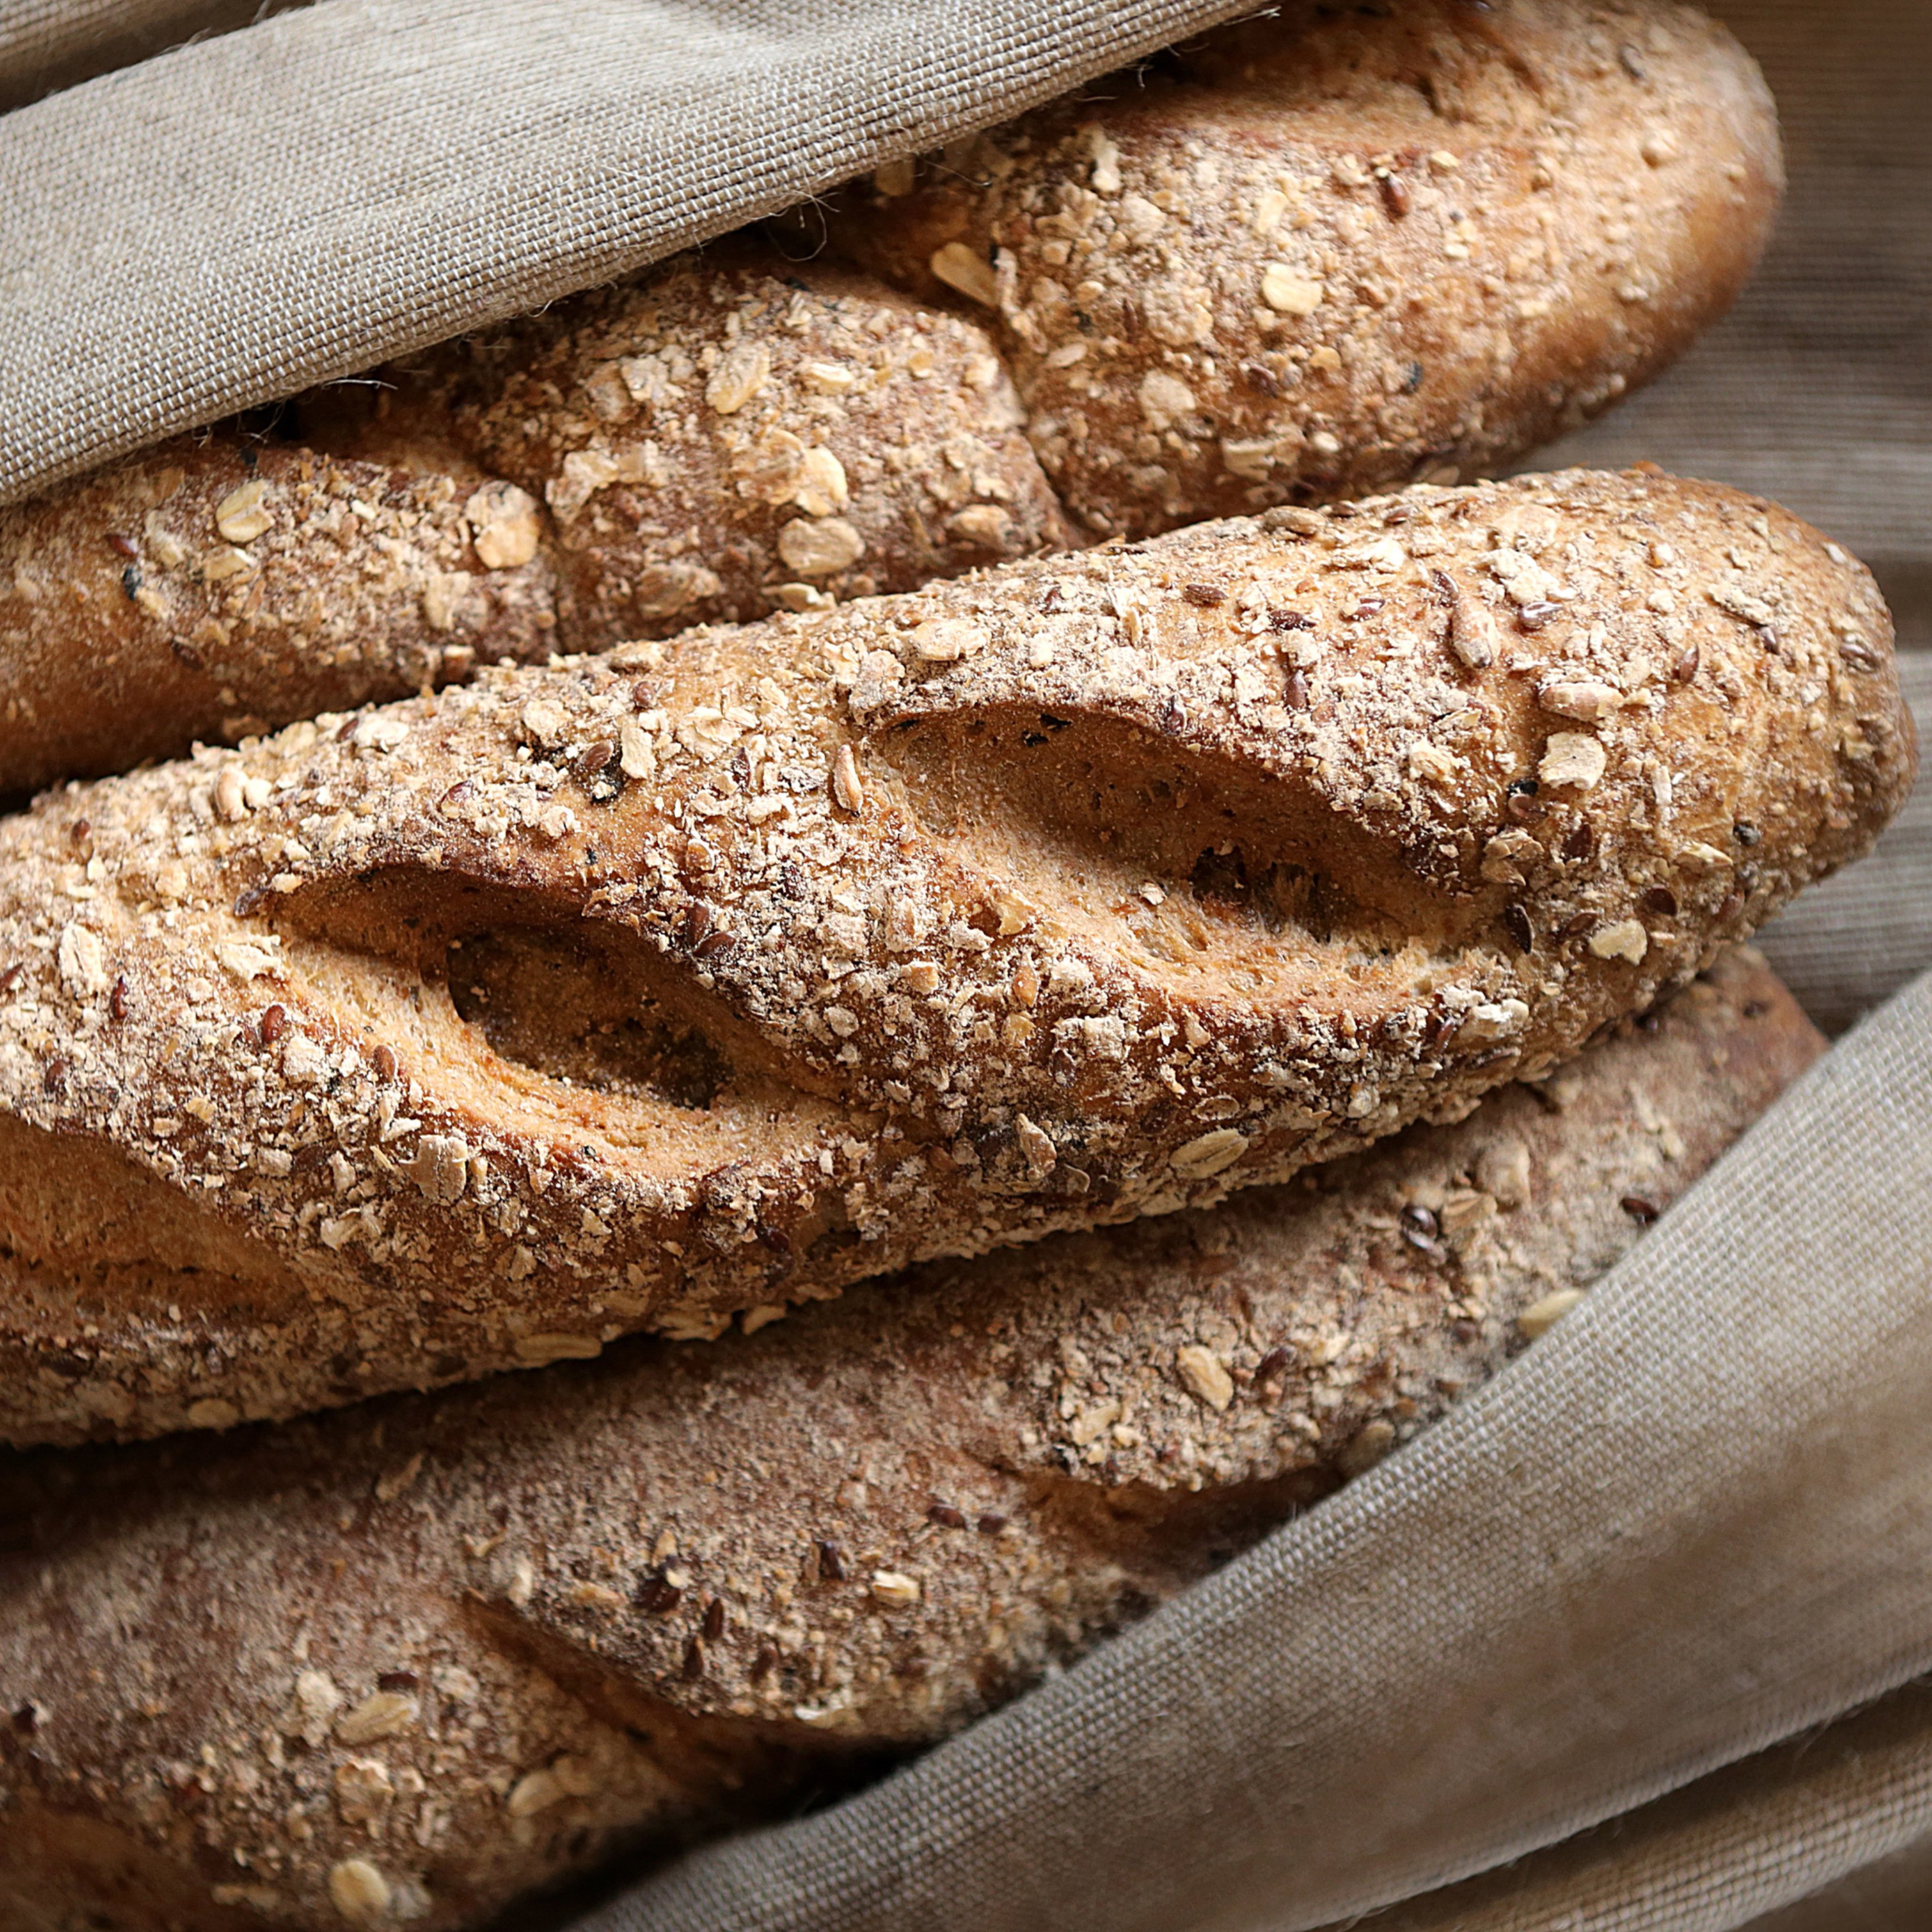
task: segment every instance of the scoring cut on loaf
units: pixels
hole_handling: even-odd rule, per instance
[[[836,204],[830,230],[835,249],[926,298],[953,298],[995,326],[1030,416],[1030,434],[1068,511],[1094,530],[1142,535],[1190,520],[1487,472],[1585,420],[1658,372],[1730,304],[1763,249],[1783,183],[1774,107],[1754,63],[1725,30],[1678,0],[1426,0],[1370,9],[1290,0],[924,161],[893,165]]]
[[[641,1838],[662,1845],[767,1816],[952,1731],[1181,1588],[1430,1420],[1612,1264],[1822,1046],[1761,961],[1732,955],[1648,1021],[1625,1024],[1546,1082],[1497,1094],[1455,1127],[1425,1129],[1219,1208],[926,1270],[703,1350],[632,1344],[608,1359],[254,1432],[106,1452],[0,1458],[0,1688],[12,1724],[0,1726],[0,1894],[58,1923],[85,1906],[124,1932],[325,1932],[370,1900],[365,1922],[456,1932]]]
[[[1219,1198],[1426,1118],[1454,1118],[1500,1081],[1546,1070],[1869,844],[1910,785],[1915,754],[1882,604],[1863,569],[1793,518],[1737,492],[1649,475],[1569,473],[1192,530],[1148,544],[1018,563],[977,579],[541,670],[500,668],[436,699],[296,726],[272,740],[56,795],[0,826],[0,1238],[17,1264],[0,1316],[0,1433],[20,1442],[232,1422],[596,1350],[630,1328],[715,1336],[737,1310],[776,1306],[909,1262]]]

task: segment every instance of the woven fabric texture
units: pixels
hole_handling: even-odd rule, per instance
[[[699,1852],[586,1923],[586,1932],[847,1932],[916,1924],[933,1932],[1300,1932],[1386,1906],[1390,1932],[1907,1931],[1932,1916],[1932,824],[1928,792],[1868,861],[1787,914],[1766,946],[1820,1020],[1837,1030],[1892,995],[1546,1341],[1396,1457],[1066,1676],[835,1810]],[[169,432],[554,298],[1004,114],[1243,8],[1238,0],[331,0],[263,20],[218,0],[0,0],[0,102],[28,102],[0,119],[0,501]],[[1784,112],[1793,190],[1773,256],[1736,312],[1660,385],[1539,463],[1652,460],[1776,495],[1868,557],[1897,609],[1922,729],[1932,718],[1932,380],[1921,345],[1932,284],[1932,167],[1917,124],[1932,68],[1932,17],[1919,0],[1734,0],[1720,10],[1764,63]]]
[[[1858,1651],[1876,1668],[1842,1711],[1920,1667],[1905,1660],[1932,1625],[1907,1576],[1932,1565],[1932,1512],[1914,1494],[1932,1447],[1907,1391],[1932,1364],[1904,1338],[1849,1437],[1826,1387],[1863,1348],[1846,1333],[1874,1312],[1917,1324],[1932,1296],[1932,1244],[1917,1222],[1932,1093],[1894,1088],[1883,1120],[1863,1110],[1931,1043],[1932,987],[1922,984],[1840,1052],[1717,1178],[1595,1298],[1591,1317],[1532,1380],[1508,1376],[1404,1456],[1149,1629],[1023,1706],[837,1814],[704,1853],[595,1922],[598,1932],[689,1927],[1252,1928],[1288,1932],[1407,1897],[1381,1924],[1403,1932],[1727,1932],[1788,1906],[1793,1932],[1922,1932],[1932,1912],[1932,1700],[1914,1688],[1815,1734],[1814,1694]],[[1932,719],[1932,383],[1921,344],[1932,300],[1931,167],[1915,130],[1932,65],[1932,17],[1913,0],[1735,0],[1720,10],[1762,62],[1780,101],[1793,183],[1772,254],[1737,310],[1668,379],[1534,465],[1651,460],[1774,495],[1844,538],[1874,564],[1894,606],[1922,736]],[[1865,862],[1801,901],[1766,936],[1766,950],[1821,1024],[1839,1031],[1932,964],[1932,786],[1924,790]],[[1834,1883],[1871,1887],[1875,1917],[1832,1916],[1860,1898]]]
[[[1932,1349],[1932,1254],[1911,1228],[1932,1182],[1932,979],[1865,1022],[1551,1336],[1390,1462],[1060,1679],[836,1811],[700,1854],[596,1923],[601,1931],[921,1927],[1303,1932],[1517,1857],[1904,1682],[1932,1666],[1931,1414],[1922,1393]]]
[[[1821,1731],[1807,1734],[1534,1856],[1376,1918],[1375,1932],[1724,1932],[1747,1920],[1751,1932],[1892,1932],[1893,1919],[1822,1916],[1828,1906],[1882,1883],[1912,1886],[1896,1894],[1918,1914],[1896,1920],[1897,1932],[1922,1932],[1927,1919],[1918,1848],[1932,1820],[1932,1690],[1916,1683]],[[1782,1902],[1840,1874],[1844,1881],[1787,1907]]]
[[[1244,7],[1242,0],[943,0],[918,7],[868,0],[328,0],[100,77],[0,118],[0,502],[182,429],[555,299],[1045,98]]]

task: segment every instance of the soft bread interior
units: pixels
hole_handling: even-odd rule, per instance
[[[709,995],[686,960],[670,960],[618,921],[586,917],[579,906],[544,892],[488,885],[427,867],[401,866],[318,884],[280,903],[276,922],[284,934],[290,994],[308,1008],[354,1023],[368,1050],[384,1046],[437,1105],[543,1142],[589,1142],[631,1170],[681,1180],[742,1159],[766,1160],[812,1140],[834,1112],[806,1070],[782,1063],[770,1042]]]

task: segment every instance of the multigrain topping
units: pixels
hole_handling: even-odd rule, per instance
[[[527,659],[897,589],[1074,541],[1058,498],[1090,530],[1145,532],[1190,518],[1479,472],[1594,413],[1656,370],[1728,301],[1760,247],[1778,187],[1774,121],[1756,71],[1722,32],[1672,0],[1642,0],[1641,75],[1612,56],[1634,20],[1604,0],[1533,0],[1496,20],[1447,0],[1382,14],[1297,3],[1192,44],[1112,98],[1064,102],[920,164],[895,164],[831,222],[830,239],[884,274],[874,282],[738,237],[504,326],[292,400],[271,436],[228,424],[120,462],[0,520],[0,795],[264,730],[293,718],[464,679],[476,662]],[[1753,622],[1769,608],[1747,583],[1711,589],[1719,607]],[[1527,582],[1514,627],[1533,634],[1558,608]],[[1478,664],[1492,640],[1452,623],[1449,648]],[[1878,661],[1854,626],[1840,648],[1851,668]]]
[[[1666,0],[1527,0],[1497,10],[1445,0],[1370,9],[1292,1],[1164,56],[1160,65],[1038,110],[836,199],[828,220],[832,247],[912,292],[960,304],[995,328],[1028,413],[1028,434],[1070,512],[1096,532],[1143,535],[1193,518],[1478,474],[1590,418],[1655,374],[1730,302],[1764,245],[1782,182],[1774,106],[1749,56],[1699,10]],[[818,203],[800,216],[801,238],[819,242],[829,218]],[[1533,632],[1553,606],[1528,598],[1516,622]],[[1640,73],[1618,58],[1634,33],[1645,48]]]
[[[460,474],[422,473],[224,434],[167,442],[0,514],[0,796],[77,770],[116,769],[184,747],[191,736],[236,738],[302,714],[465,676],[478,662],[545,657],[558,647],[556,589],[550,566],[534,547],[507,540],[502,519],[478,524]],[[110,549],[100,533],[118,527],[133,532]]]
[[[1019,403],[980,324],[914,302],[868,278],[802,262],[741,238],[674,259],[630,284],[594,292],[388,369],[373,406],[308,398],[303,428],[322,446],[361,454],[445,437],[534,513],[538,503],[560,584],[562,646],[579,651],[672,633],[704,620],[746,619],[916,584],[1068,541],[1057,504],[1022,432]]]
[[[202,1438],[13,1461],[0,1471],[0,1671],[13,1714],[0,1754],[0,1891],[72,1915],[130,1862],[197,1898],[215,1888],[237,1923],[324,1932],[379,1897],[386,1918],[437,1932],[498,1918],[520,1894],[644,1838],[664,1846],[835,1792],[858,1766],[935,1742],[1052,1672],[1406,1440],[1564,1312],[1642,1236],[1633,1202],[1666,1208],[1822,1045],[1759,962],[1732,956],[1665,1007],[1654,1030],[1623,1026],[1550,1081],[1498,1093],[1456,1126],[1425,1129],[1220,1207],[926,1268],[708,1349],[629,1342],[601,1361],[358,1408],[241,1439]]]
[[[540,669],[494,669],[435,699],[296,726],[272,739],[52,797],[1,829],[0,957],[25,968],[0,1009],[0,1134],[10,1172],[41,1172],[58,1136],[63,1184],[9,1194],[6,1243],[45,1282],[8,1359],[6,1431],[22,1438],[146,1432],[592,1354],[628,1328],[715,1336],[741,1308],[776,1308],[914,1259],[1214,1200],[1548,1069],[1605,1022],[1643,1006],[1872,837],[1909,784],[1914,752],[1893,679],[1845,664],[1836,626],[1889,638],[1870,580],[1793,518],[1715,487],[1573,472],[1371,502],[1274,530],[1229,523],[816,613]],[[1564,615],[1477,670],[1444,648],[1438,571],[1493,612],[1532,571]],[[1736,571],[1777,617],[1781,650],[1699,590]],[[1618,692],[1586,722],[1544,706],[1552,682]],[[933,659],[920,638],[970,632],[974,648]],[[1306,678],[1307,708],[1284,703],[1284,654]],[[1688,684],[1668,674],[1689,642],[1701,664]]]
[[[827,608],[836,598],[899,590],[1070,540],[1028,442],[1010,379],[979,325],[919,304],[869,279],[787,262],[746,241],[676,258],[633,283],[590,293],[392,369],[295,398],[274,441],[226,428],[161,446],[0,514],[0,796],[340,708],[465,678],[477,664],[591,650],[706,621]]]

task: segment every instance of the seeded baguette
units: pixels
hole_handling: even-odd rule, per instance
[[[108,772],[366,701],[397,698],[505,658],[538,661],[693,623],[894,589],[1069,540],[1055,501],[1024,439],[1010,379],[980,326],[836,268],[796,271],[768,250],[733,244],[425,359],[296,400],[273,441],[229,427],[146,452],[0,515],[0,800],[71,775]]]
[[[185,750],[194,739],[232,740],[324,710],[405,694],[505,657],[543,658],[557,649],[555,580],[538,545],[538,506],[522,492],[470,469],[424,474],[388,464],[320,460],[312,452],[222,431],[159,445],[24,505],[0,508],[0,800],[74,773],[112,771]]]
[[[1868,844],[1909,786],[1915,758],[1882,604],[1863,569],[1785,512],[1714,485],[1574,472],[1187,530],[1148,544],[1018,563],[974,580],[540,670],[501,667],[435,699],[295,726],[275,740],[53,796],[0,827],[0,1238],[14,1264],[0,1318],[0,1434],[20,1442],[227,1424],[596,1350],[632,1328],[694,1337],[912,1261],[1214,1200],[1424,1118],[1454,1118],[1498,1082],[1544,1071]]]
[[[1142,532],[1198,518],[1490,468],[1578,422],[1662,366],[1730,301],[1761,249],[1780,184],[1774,116],[1749,58],[1697,12],[1662,0],[1525,0],[1479,14],[1453,0],[1340,21],[1300,0],[1280,17],[1241,24],[1172,55],[1126,105],[1062,102],[916,173],[892,170],[832,220],[834,244],[886,279],[788,260],[743,236],[514,324],[292,401],[272,442],[226,428],[142,454],[0,516],[0,797],[463,676],[477,662],[535,658],[919,584],[1075,538],[1074,528]]]
[[[434,454],[440,436],[457,454],[542,500],[548,512],[570,649],[586,652],[718,620],[740,621],[845,598],[903,590],[1071,540],[1027,440],[1010,378],[978,322],[914,303],[872,278],[784,259],[742,237],[679,258],[636,284],[598,291],[380,372],[381,382],[297,399],[297,424],[317,447],[380,458],[399,443]]]
[[[1592,416],[1663,368],[1731,302],[1762,252],[1783,184],[1774,109],[1755,64],[1724,29],[1678,0],[1428,0],[1376,9],[1292,0],[916,165],[898,164],[835,204],[829,230],[834,249],[927,300],[954,296],[998,326],[1043,463],[1070,513],[1094,531],[1143,535],[1190,520],[1487,472]]]
[[[944,1736],[1174,1592],[1416,1430],[1576,1299],[1822,1046],[1760,960],[1732,954],[1641,1027],[1627,1024],[1538,1088],[1510,1088],[1456,1127],[1425,1129],[1220,1208],[924,1270],[705,1349],[632,1343],[608,1359],[263,1431],[112,1451],[0,1458],[0,1901],[8,1926],[92,1924],[126,1932],[410,1922],[425,1932],[478,1924],[536,1887],[640,1842],[674,1843],[764,1814]]]

